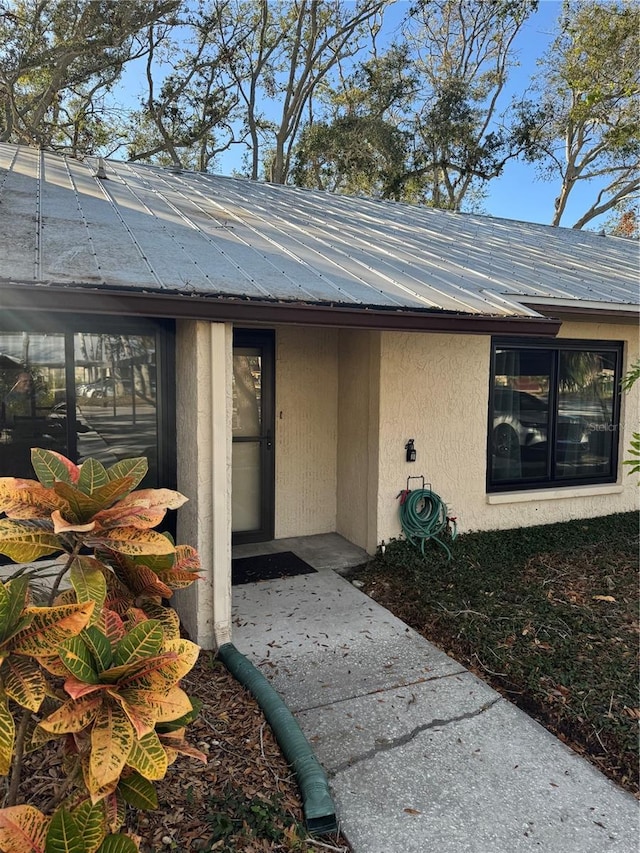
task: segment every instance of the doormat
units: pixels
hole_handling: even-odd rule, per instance
[[[269,580],[284,577],[312,573],[316,570],[297,556],[292,552],[281,552],[249,557],[232,559],[232,584],[237,585]]]

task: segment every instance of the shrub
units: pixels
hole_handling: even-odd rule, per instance
[[[146,458],[127,459],[107,468],[92,458],[77,466],[59,453],[33,448],[31,456],[37,480],[0,477],[0,552],[22,566],[0,585],[0,774],[9,777],[4,808],[0,809],[0,849],[5,853],[126,853],[139,849],[135,838],[121,833],[127,804],[140,809],[158,806],[153,782],[164,777],[168,765],[181,753],[207,760],[184,740],[185,728],[198,710],[178,683],[197,661],[199,648],[181,637],[177,613],[162,604],[176,589],[186,587],[198,578],[199,560],[194,548],[175,545],[170,535],[154,530],[169,509],[177,509],[187,498],[170,489],[137,489],[147,470]],[[24,756],[52,739],[61,741],[66,779],[58,786],[53,779],[50,799],[42,810],[20,799]],[[56,555],[56,572],[46,606],[37,606],[34,595],[49,567],[32,561]],[[71,586],[59,591],[65,577]]]

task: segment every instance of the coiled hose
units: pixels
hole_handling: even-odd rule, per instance
[[[430,489],[424,488],[412,490],[405,490],[400,493],[400,519],[403,532],[406,538],[425,555],[425,543],[430,540],[435,541],[445,552],[449,561],[452,556],[451,550],[442,537],[448,530],[453,541],[457,536],[456,519],[447,515],[447,506],[437,494]]]

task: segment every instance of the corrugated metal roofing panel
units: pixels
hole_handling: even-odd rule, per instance
[[[631,241],[565,229],[389,202],[341,196],[199,173],[176,173],[159,168],[108,160],[106,181],[95,177],[95,161],[80,161],[2,143],[0,155],[0,279],[61,284],[99,284],[140,289],[342,305],[408,309],[438,309],[459,313],[512,316],[537,314],[526,299],[606,306],[638,305],[638,246]]]

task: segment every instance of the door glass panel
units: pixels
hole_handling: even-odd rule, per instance
[[[254,437],[261,435],[262,411],[262,375],[261,352],[260,348],[236,347],[234,351],[233,364],[233,437]]]
[[[149,466],[149,472],[142,485],[157,486],[157,415],[155,335],[119,335],[88,333],[77,333],[74,337],[78,446],[78,461],[92,457],[109,466],[125,458],[146,456]]]
[[[551,370],[551,352],[542,350],[496,350],[496,357],[491,436],[492,479],[497,482],[546,477],[547,472],[550,374]]]
[[[556,477],[563,478],[587,477],[610,474],[612,453],[616,358],[614,353],[566,351],[560,353],[559,371],[558,416],[556,435]]]
[[[0,332],[0,476],[16,476],[32,479],[34,475],[30,459],[31,447],[39,447],[66,454],[67,440],[65,394],[64,339],[63,334],[47,334],[20,332]]]
[[[233,443],[232,454],[232,532],[256,530],[261,527],[261,451],[260,442],[241,441]]]

